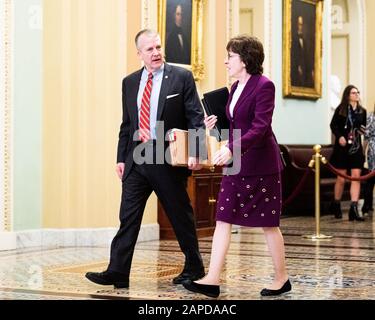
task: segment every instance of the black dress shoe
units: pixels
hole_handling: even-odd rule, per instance
[[[205,295],[209,297],[216,298],[220,295],[220,286],[218,285],[212,285],[200,284],[193,281],[186,281],[182,284],[187,290]]]
[[[265,288],[260,292],[261,296],[275,296],[291,291],[292,287],[290,282],[289,279],[288,279],[280,289],[276,290],[269,289]]]
[[[114,285],[115,288],[128,288],[129,286],[129,279],[126,275],[119,273],[107,271],[106,271],[98,273],[99,272],[87,272],[85,276],[88,279],[93,282],[97,284],[104,285]]]
[[[193,281],[198,280],[204,277],[205,275],[205,273],[203,269],[202,271],[194,272],[190,272],[184,271],[176,277],[173,280],[173,284],[181,284],[189,280]]]

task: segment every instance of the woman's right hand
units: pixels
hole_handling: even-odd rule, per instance
[[[339,142],[340,146],[344,147],[348,144],[347,143],[346,139],[342,136],[341,138],[340,136]]]
[[[208,117],[206,116],[204,120],[205,125],[207,129],[212,130],[214,128],[217,121],[217,117],[216,115],[212,115]]]

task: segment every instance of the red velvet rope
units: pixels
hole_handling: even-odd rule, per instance
[[[304,174],[302,178],[297,186],[291,195],[283,202],[282,206],[283,208],[285,207],[294,200],[295,197],[301,192],[302,188],[304,185],[308,176],[311,171],[311,170],[309,167]]]
[[[375,171],[371,171],[369,174],[362,176],[358,178],[352,177],[345,174],[343,174],[340,172],[328,162],[326,164],[329,170],[330,170],[335,174],[341,177],[351,181],[363,181],[368,180],[374,177],[375,177]]]
[[[309,168],[307,168],[306,171],[303,176],[299,183],[291,195],[283,202],[282,206],[283,208],[285,207],[293,201],[301,191],[304,185],[309,174],[312,170]],[[353,181],[365,181],[374,177],[375,177],[375,171],[373,171],[366,175],[362,176],[359,178],[355,178],[347,175],[340,172],[328,162],[326,164],[329,170],[335,174],[335,175],[340,176],[348,180]]]

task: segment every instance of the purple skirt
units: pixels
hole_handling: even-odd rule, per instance
[[[216,211],[216,221],[220,221],[235,225],[251,227],[278,227],[280,223],[280,219],[282,202],[281,181],[281,173],[261,176],[251,176],[245,177],[236,175],[232,176],[224,176],[222,180]]]

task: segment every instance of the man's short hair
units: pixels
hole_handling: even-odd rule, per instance
[[[135,38],[135,44],[138,50],[139,48],[139,38],[143,35],[149,36],[150,37],[155,36],[159,36],[159,35],[155,30],[149,29],[144,29],[139,32],[138,33]]]

